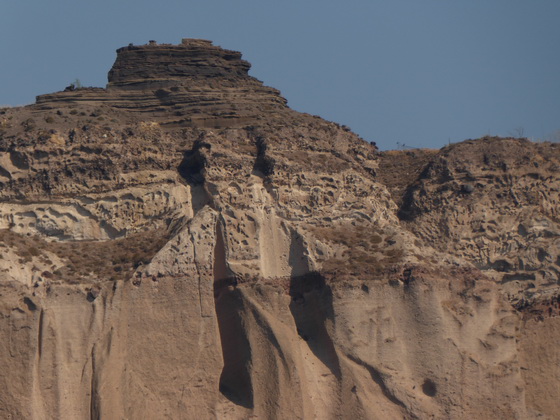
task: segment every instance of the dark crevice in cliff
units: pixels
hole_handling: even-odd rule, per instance
[[[414,193],[417,191],[418,187],[414,185],[405,190],[402,199],[402,203],[397,213],[398,218],[403,221],[412,221],[419,212],[415,205],[415,197]]]
[[[199,139],[194,143],[193,147],[185,152],[182,160],[177,169],[182,178],[190,185],[201,185],[205,182],[204,169],[207,164],[207,159],[203,152],[203,149],[211,150],[211,145]]]
[[[290,295],[292,299],[290,305],[290,310],[295,322],[298,334],[304,339],[312,352],[332,373],[337,379],[341,378],[340,362],[334,344],[327,328],[327,322],[334,322],[333,298],[331,288],[327,285],[323,276],[316,272],[312,272],[307,274],[290,278]]]
[[[204,171],[207,164],[207,158],[203,150],[211,150],[211,145],[199,139],[194,144],[192,148],[184,153],[183,158],[177,169],[178,172],[186,184],[190,186],[191,196],[191,203],[193,211],[193,215],[197,214],[204,206],[209,205],[213,206],[212,199],[205,186],[205,176]]]
[[[267,155],[266,153],[268,146],[264,138],[260,136],[258,136],[255,141],[256,142],[257,154],[255,162],[253,167],[253,171],[256,175],[260,175],[262,177],[268,177],[274,173],[274,169],[275,163],[274,159]]]
[[[101,414],[99,404],[98,385],[98,381],[96,373],[95,358],[95,346],[93,346],[91,353],[91,374],[90,397],[90,420],[101,420]]]
[[[37,337],[38,343],[38,356],[40,359],[42,355],[43,345],[43,338],[44,318],[44,310],[42,309],[41,308],[39,316],[38,329],[38,339]]]
[[[219,386],[221,393],[232,402],[247,408],[253,408],[253,389],[250,370],[252,360],[251,347],[243,321],[242,315],[245,309],[243,298],[236,288],[237,282],[227,266],[224,241],[221,225],[218,221],[216,228],[216,243],[214,251],[214,289],[215,309],[219,328],[224,367],[221,374]]]

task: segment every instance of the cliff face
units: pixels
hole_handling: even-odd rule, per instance
[[[131,46],[120,49],[106,89],[81,89],[40,96],[34,106],[1,110],[0,153],[0,356],[3,368],[0,378],[0,418],[137,418],[279,418],[554,418],[558,410],[558,237],[558,174],[560,147],[514,139],[480,139],[434,151],[380,152],[343,127],[287,108],[279,93],[246,74],[250,66],[236,53],[199,40],[186,40],[180,45]]]
[[[94,106],[107,105],[130,112],[143,114],[150,120],[169,126],[183,127],[192,126],[220,128],[251,125],[263,120],[279,119],[290,113],[285,100],[276,89],[264,86],[260,81],[248,75],[250,64],[241,58],[241,53],[214,46],[208,40],[184,39],[180,45],[158,44],[153,43],[142,46],[130,46],[117,49],[117,58],[108,76],[109,83],[105,89],[94,88],[86,89],[68,89],[63,92],[38,96],[37,105],[44,109],[53,109],[67,103],[79,103]]]

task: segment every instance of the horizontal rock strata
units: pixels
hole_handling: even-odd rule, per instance
[[[247,75],[250,66],[238,54],[199,40],[186,40],[180,45],[131,46],[119,49],[106,89],[77,89],[38,97],[37,104],[0,110],[0,366],[0,418],[215,419],[415,419],[556,418],[560,408],[557,388],[560,372],[557,361],[559,321],[560,222],[558,218],[560,151],[559,145],[490,137],[431,150],[381,152],[345,127],[290,110],[277,92]]]
[[[250,64],[241,58],[241,53],[214,46],[209,40],[184,39],[179,45],[153,43],[141,46],[132,45],[118,49],[115,64],[109,72],[107,89],[95,88],[68,89],[63,92],[38,96],[37,104],[44,108],[55,107],[62,103],[82,103],[94,106],[103,104],[133,112],[150,113],[150,118],[169,125],[216,127],[252,124],[272,114],[287,112],[286,102],[278,90],[264,86],[260,81],[248,75]]]

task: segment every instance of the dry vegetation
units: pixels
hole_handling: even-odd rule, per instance
[[[401,205],[403,195],[408,186],[412,184],[420,175],[424,168],[436,154],[439,151],[428,149],[417,149],[408,151],[400,151],[394,150],[381,152],[379,155],[379,177],[383,184],[386,185],[397,205]]]
[[[34,257],[39,258],[41,262],[52,268],[53,272],[47,271],[42,274],[54,281],[77,283],[82,279],[95,279],[100,281],[126,279],[141,264],[147,264],[168,240],[167,230],[161,229],[156,231],[150,231],[132,234],[125,238],[108,241],[83,241],[61,242],[48,242],[39,237],[21,235],[9,230],[0,230],[0,247],[11,247],[21,258],[20,263],[30,263]],[[55,267],[44,251],[49,251],[67,263],[62,267]]]
[[[323,270],[327,272],[340,272],[357,274],[363,272],[376,272],[401,261],[404,252],[392,234],[369,227],[348,225],[350,226],[324,227],[316,227],[312,229],[315,236],[323,241],[338,245],[345,248],[341,256],[327,259],[323,261]]]

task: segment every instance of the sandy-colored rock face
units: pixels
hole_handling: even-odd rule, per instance
[[[35,106],[0,110],[0,357],[0,419],[247,419],[555,418],[560,410],[558,357],[559,273],[558,171],[560,147],[513,139],[482,139],[431,151],[381,153],[342,126],[289,110],[279,94],[246,74],[250,66],[238,54],[199,40],[186,40],[180,45],[131,46],[120,49],[106,89],[81,89],[41,96]]]

